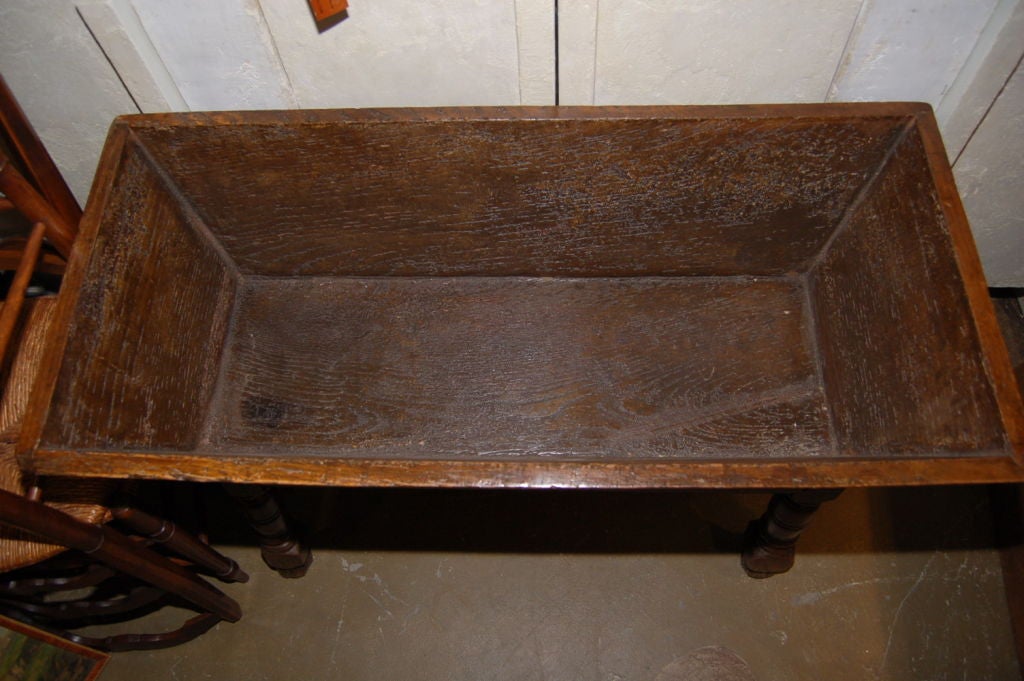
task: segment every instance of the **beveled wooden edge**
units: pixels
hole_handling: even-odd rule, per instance
[[[827,488],[1012,482],[1024,480],[1024,470],[1009,454],[963,457],[822,459],[736,460],[673,462],[654,460],[583,461],[525,460],[434,460],[330,459],[298,456],[285,458],[125,452],[39,450],[33,460],[36,474],[126,478],[352,487],[563,488],[628,489],[661,488]]]
[[[853,102],[844,103],[635,106],[513,106],[329,109],[198,112],[123,115],[115,121],[135,129],[180,126],[212,126],[230,124],[269,125],[326,124],[341,122],[427,122],[457,120],[499,120],[660,119],[723,119],[778,118],[911,117],[932,110],[929,104],[915,102]]]
[[[71,250],[46,343],[35,385],[32,390],[15,453],[22,469],[30,471],[33,452],[41,437],[69,335],[72,317],[84,279],[98,230],[123,159],[123,152],[131,129],[115,119],[111,126],[91,188],[89,201]]]
[[[952,240],[957,263],[965,288],[982,351],[986,370],[995,395],[1013,454],[1019,465],[1024,465],[1024,405],[1007,348],[998,324],[982,266],[964,208],[960,198],[933,111],[929,107],[916,115],[917,125]]]
[[[38,474],[103,478],[133,478],[308,485],[435,487],[568,488],[760,488],[888,486],[1012,482],[1024,481],[1024,410],[994,313],[973,241],[930,105],[915,103],[822,104],[648,107],[475,107],[428,109],[359,109],[314,111],[191,113],[121,116],[112,124],[79,234],[71,255],[45,353],[16,451],[23,467]],[[612,462],[523,460],[515,461],[473,460],[352,460],[305,457],[274,459],[265,457],[56,450],[37,450],[62,359],[72,317],[97,232],[132,128],[184,125],[327,123],[338,121],[390,121],[649,118],[658,119],[768,118],[793,117],[904,116],[916,119],[947,219],[1001,413],[1014,450],[1013,455],[793,460],[789,459],[674,462],[645,460]]]

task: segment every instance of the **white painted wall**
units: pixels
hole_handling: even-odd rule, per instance
[[[291,0],[260,0],[299,107],[307,108],[468,105],[508,105],[520,103],[520,94],[515,2],[486,0],[377,0],[350,4],[348,19],[320,34],[302,3]]]
[[[0,5],[0,70],[70,185],[81,201],[87,194],[109,124],[117,114],[139,112],[71,3],[64,0],[4,0]]]
[[[142,24],[178,86],[190,110],[226,110],[295,108],[297,103],[284,70],[274,48],[274,41],[258,0],[131,0]]]
[[[871,101],[902,100],[927,102],[936,107],[969,57],[997,4],[997,0],[864,0],[862,9],[849,40],[846,52],[828,96],[829,101]]]
[[[692,104],[717,103],[812,102],[824,100],[861,0],[690,0],[682,3],[676,0],[608,0],[591,3],[595,19],[579,17],[585,26],[596,25],[596,39],[580,44],[581,49],[592,50],[593,72],[593,104]],[[566,0],[567,17],[581,12],[571,0]],[[572,55],[574,61],[586,63],[587,55]],[[563,55],[576,47],[570,42],[563,47]]]
[[[950,158],[956,160],[1002,89],[1024,53],[1024,3],[1019,0],[1000,0],[968,58],[936,108],[936,113]]]
[[[1018,65],[1014,74],[996,100],[984,121],[974,134],[955,167],[955,174],[965,207],[971,220],[979,250],[984,254],[989,278],[1003,285],[1024,287],[1024,181],[1021,176],[1024,163],[1024,68]]]
[[[76,0],[5,0],[0,6],[0,67],[78,195],[84,199],[108,123],[115,114],[164,108],[219,109],[318,107],[551,104],[555,101],[555,0],[352,0],[347,20],[319,33],[303,0],[79,0],[93,33],[75,10]],[[950,152],[991,284],[1024,286],[1020,214],[1024,216],[1024,136],[1020,128],[1020,75],[1010,79],[1024,53],[1024,0],[558,0],[558,99],[561,104],[677,104],[891,99],[928,101],[934,105]]]

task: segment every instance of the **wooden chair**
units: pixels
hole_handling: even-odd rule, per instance
[[[29,220],[33,226],[28,237],[13,236],[0,241],[0,270],[14,270],[15,274],[0,310],[0,432],[0,489],[25,496],[34,484],[23,476],[14,457],[13,450],[54,309],[55,297],[47,296],[26,301],[25,294],[34,271],[58,275],[62,273],[82,214],[77,202],[4,80],[0,75],[0,194],[0,209],[9,219],[12,212]],[[96,524],[108,521],[111,516],[104,502],[114,486],[102,481],[72,482],[56,482],[46,495],[54,507],[81,521]],[[0,572],[38,563],[64,551],[65,547],[27,538],[15,531],[0,528]]]
[[[165,647],[191,640],[222,620],[237,621],[241,614],[238,604],[195,574],[202,571],[223,581],[245,581],[249,579],[233,560],[226,558],[175,525],[123,504],[111,506],[104,504],[114,485],[106,481],[50,480],[43,488],[50,503],[43,503],[41,488],[26,480],[16,465],[13,445],[35,375],[53,307],[54,297],[29,302],[30,311],[20,326],[21,332],[0,405],[0,547],[0,612],[91,647],[112,651]],[[120,634],[94,638],[71,630],[92,624],[122,621],[139,617],[167,604],[178,604],[198,612],[176,630],[152,634]],[[27,269],[21,266],[0,315],[0,333],[10,311],[22,300]],[[29,242],[28,262],[36,252],[42,230],[36,227]],[[129,537],[104,523],[114,518],[132,531]],[[53,601],[58,592],[75,592],[87,588],[87,595]],[[8,336],[0,334],[0,347],[8,346]],[[161,546],[174,560],[151,547]]]
[[[49,479],[44,486],[24,475],[16,463],[14,449],[53,316],[55,296],[25,297],[34,271],[62,274],[82,212],[9,90],[0,77],[0,210],[17,212],[33,224],[29,237],[6,238],[0,245],[0,270],[16,270],[0,310],[0,574],[0,612],[101,650],[122,650],[165,647],[193,639],[220,621],[237,621],[242,613],[236,602],[205,581],[204,574],[230,583],[249,579],[238,565],[172,523],[125,504],[110,506],[107,501],[117,486],[113,481]],[[198,613],[175,630],[152,634],[119,634],[97,637],[71,631],[91,624],[117,622],[139,617],[167,604],[177,604]],[[128,529],[126,534],[108,524],[112,519]]]
[[[113,515],[133,529],[132,535],[123,534],[110,526],[89,524],[44,504],[6,491],[0,491],[0,522],[77,551],[75,556],[62,556],[25,571],[9,573],[0,582],[0,612],[91,647],[109,651],[149,649],[174,646],[197,637],[221,621],[237,622],[241,615],[239,604],[199,576],[201,571],[227,582],[245,582],[249,578],[235,563],[171,523],[129,507],[116,508]],[[76,628],[135,619],[169,603],[193,610],[198,613],[173,631],[148,634],[131,633],[95,637],[71,630]],[[76,592],[75,598],[54,600],[52,596],[59,592]],[[155,543],[163,546],[176,560],[153,549]],[[87,595],[76,595],[85,588]]]

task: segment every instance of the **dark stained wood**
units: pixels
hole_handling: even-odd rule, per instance
[[[106,210],[107,200],[113,193],[113,186],[126,155],[125,145],[130,133],[127,127],[116,121],[111,127],[107,142],[103,150],[94,181],[93,202],[83,215],[82,228],[76,237],[53,315],[52,328],[48,335],[47,351],[36,365],[37,377],[31,390],[31,396],[21,422],[20,437],[14,449],[21,470],[31,471],[33,467],[30,458],[40,438],[61,364],[79,295],[93,249],[102,213]]]
[[[20,316],[26,290],[38,259],[46,227],[41,223],[36,223],[31,233],[0,311],[0,361],[4,360],[18,320]]]
[[[68,257],[77,231],[78,224],[68,222],[56,210],[21,174],[4,154],[0,153],[0,192],[6,196],[22,214],[34,223],[41,223],[45,225],[47,238],[62,256]]]
[[[226,484],[224,489],[234,500],[258,537],[264,562],[284,578],[299,578],[305,576],[313,560],[312,551],[295,536],[291,526],[273,495],[265,487],[255,485]]]
[[[110,509],[114,517],[131,528],[133,532],[155,543],[165,546],[176,554],[209,571],[213,575],[224,581],[235,582],[247,582],[250,578],[233,559],[224,556],[179,527],[173,521],[156,517],[129,505],[117,505]]]
[[[840,451],[853,454],[982,453],[1006,448],[1006,437],[971,315],[935,190],[928,180],[928,170],[919,134],[912,130],[895,150],[858,205],[854,206],[821,262],[810,273],[826,389]]]
[[[100,451],[45,449],[29,459],[40,474],[87,476],[98,478],[128,478],[351,487],[381,486],[386,487],[574,488],[639,489],[668,488],[728,488],[833,487],[906,486],[977,483],[1020,481],[1022,471],[1012,458],[1004,455],[988,457],[844,458],[702,461],[659,461],[643,460],[609,461],[525,459],[386,460],[293,455],[285,456]]]
[[[338,457],[439,459],[533,457],[604,459],[815,456],[829,453],[824,405],[804,327],[804,291],[797,280],[710,280],[685,278],[561,279],[450,278],[318,279],[254,279],[241,293],[218,406],[205,450],[290,454],[315,451]]]
[[[211,613],[201,613],[189,619],[175,631],[150,634],[133,633],[105,636],[88,636],[75,632],[61,632],[65,637],[72,641],[91,648],[113,652],[136,650],[149,650],[167,648],[191,641],[216,626],[222,620]]]
[[[288,125],[175,126],[137,131],[140,139],[179,186],[243,273],[270,275],[494,275],[599,276],[786,274],[819,250],[847,203],[892,143],[896,127],[892,118],[654,119],[623,122],[612,120],[561,120],[425,122]],[[302,239],[281,238],[299,232]]]
[[[957,214],[956,194],[921,104],[704,108],[382,110],[164,115],[123,118],[115,123],[66,280],[73,291],[58,308],[58,326],[18,451],[36,472],[302,484],[581,487],[818,487],[1024,479],[1016,451],[1020,397],[1006,389],[1003,343],[976,302],[976,255]]]
[[[36,565],[6,573],[0,598],[0,612],[90,647],[110,651],[167,648],[193,639],[221,621],[237,621],[241,614],[238,604],[192,571],[196,565],[219,573],[221,581],[241,581],[246,576],[232,562],[176,526],[151,538],[176,552],[173,559],[152,550],[138,537],[128,537],[109,527],[83,522],[45,504],[0,490],[0,523],[76,550]],[[99,623],[121,622],[146,616],[169,603],[199,612],[175,629],[153,633],[129,633],[95,636],[77,630]],[[130,523],[142,527],[147,535],[154,525],[166,529],[168,524],[132,510],[122,517]],[[181,556],[195,557],[196,563],[181,560]]]
[[[11,237],[0,242],[0,270],[14,270],[21,260],[28,242],[28,238],[18,237]],[[36,272],[44,274],[62,275],[66,268],[66,261],[55,253],[44,250],[37,261]]]
[[[216,375],[216,368],[233,294],[232,275],[213,248],[190,227],[191,218],[137,148],[131,145],[126,151],[125,168],[108,208],[112,219],[98,239],[95,252],[102,255],[80,290],[80,312],[70,330],[69,354],[81,360],[63,365],[46,439],[91,447],[129,444],[139,448],[175,447],[188,448],[196,441]]]
[[[44,504],[30,501],[18,495],[0,489],[0,522],[40,536],[46,539],[83,552],[97,560],[127,574],[135,576],[167,592],[174,593],[222,619],[234,622],[240,618],[241,611],[237,603],[212,586],[177,564],[141,546],[107,526],[94,525],[77,520]]]
[[[931,175],[952,244],[973,320],[1004,426],[1018,464],[1024,465],[1024,402],[993,309],[981,263],[944,148],[935,118],[928,109],[916,113],[915,124],[924,148]]]
[[[794,565],[797,540],[810,523],[811,519],[822,503],[836,498],[843,490],[829,489],[816,489],[774,494],[764,515],[759,519],[750,523],[745,537],[741,560],[742,566],[749,576],[760,579],[787,572]]]
[[[1021,289],[993,289],[992,302],[997,321],[1005,341],[1009,360],[1018,381],[1019,386],[1024,378],[1024,308],[1021,304],[1019,296]]]

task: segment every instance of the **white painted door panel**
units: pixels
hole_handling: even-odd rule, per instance
[[[1014,74],[969,142],[954,169],[956,178],[990,285],[995,286],[1024,287],[1024,68],[1018,66]]]
[[[936,114],[950,158],[956,159],[1010,77],[1024,52],[1024,0],[1000,0],[968,59],[936,109]]]
[[[566,40],[560,44],[561,61],[567,64],[564,103],[627,104],[679,104],[793,102],[823,101],[860,5],[860,0],[589,0],[563,0],[559,3],[560,29],[566,24]],[[594,39],[586,40],[589,27],[595,27]],[[581,100],[592,90],[592,101]],[[588,76],[594,81],[591,87],[585,83]],[[594,64],[588,74],[587,62]]]
[[[195,110],[235,110],[281,108],[294,108],[296,104],[287,77],[274,48],[274,42],[263,16],[258,0],[132,0],[135,9],[153,44],[160,54],[190,109]],[[292,2],[300,10],[305,10],[302,2]]]
[[[968,58],[997,4],[997,0],[864,0],[864,5],[829,96],[834,101],[918,101],[930,103],[936,108]]]
[[[296,0],[262,0],[262,7],[298,103],[303,108],[386,106],[506,105],[520,104],[520,90],[516,17],[517,3],[512,0],[379,0],[351,3],[346,20],[319,34],[307,11],[296,11]]]

